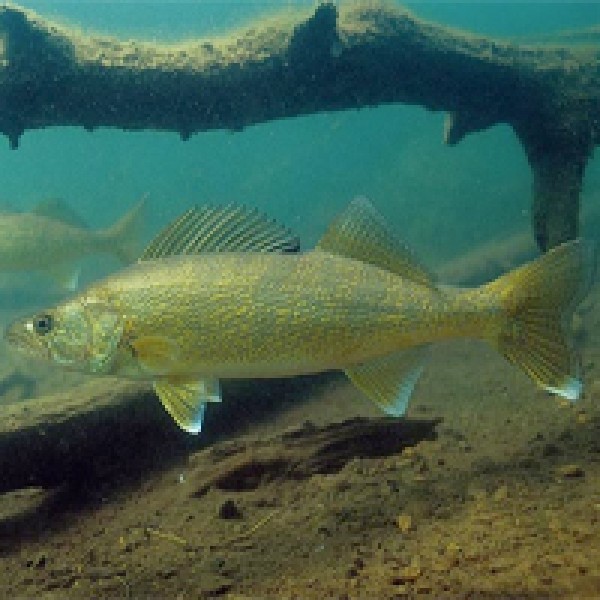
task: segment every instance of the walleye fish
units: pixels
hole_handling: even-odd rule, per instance
[[[340,370],[388,415],[402,416],[422,369],[428,343],[451,338],[480,338],[488,341],[543,388],[574,401],[581,395],[579,361],[573,349],[570,326],[573,310],[590,284],[594,262],[592,245],[579,240],[570,242],[480,288],[464,289],[441,287],[392,234],[368,200],[359,197],[332,224],[314,250],[297,254],[298,242],[288,230],[254,212],[237,206],[192,208],[161,232],[144,252],[138,262],[94,284],[70,300],[11,324],[5,337],[16,350],[52,361],[57,365],[99,374],[150,381],[167,411],[186,432],[199,433],[206,403],[220,401],[220,378],[268,378]]]
[[[78,215],[67,205],[58,200],[43,201],[29,213],[0,213],[0,271],[12,271],[31,270],[44,272],[56,281],[63,288],[73,290],[77,287],[78,274],[79,270],[75,263],[85,255],[99,253],[108,253],[116,255],[123,263],[133,262],[139,255],[138,240],[142,220],[143,200],[139,203],[111,227],[103,230],[90,230]]]

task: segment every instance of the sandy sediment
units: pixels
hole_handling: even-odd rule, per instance
[[[228,400],[207,414],[206,431],[198,439],[178,431],[152,394],[108,381],[85,383],[59,395],[9,405],[14,421],[4,419],[0,445],[20,430],[18,418],[25,418],[40,440],[58,423],[56,403],[63,403],[64,436],[45,448],[48,464],[36,467],[26,449],[2,448],[2,481],[21,482],[0,497],[0,577],[6,597],[88,598],[92,597],[231,598],[592,598],[600,585],[600,366],[600,295],[595,288],[579,313],[578,336],[584,345],[583,364],[587,391],[575,406],[543,392],[489,348],[474,342],[447,343],[436,348],[427,372],[417,388],[406,420],[388,420],[341,377],[243,384],[226,390]]]

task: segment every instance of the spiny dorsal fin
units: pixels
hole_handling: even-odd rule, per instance
[[[371,264],[394,273],[412,281],[431,288],[435,287],[434,277],[422,266],[416,260],[411,250],[391,233],[382,217],[367,198],[358,197],[333,221],[317,245],[315,249]]]
[[[265,217],[256,210],[234,205],[228,205],[223,207],[206,206],[191,208],[160,232],[145,250],[139,260],[141,261],[176,255],[188,255],[206,252],[297,252],[299,248],[299,240],[288,229]]]
[[[77,228],[87,229],[88,227],[81,217],[68,205],[63,201],[59,199],[50,199],[39,202],[31,211],[34,214],[56,220],[67,224]]]

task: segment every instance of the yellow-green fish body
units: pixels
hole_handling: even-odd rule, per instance
[[[569,324],[572,312],[591,281],[593,261],[590,245],[580,241],[568,243],[480,288],[464,290],[439,287],[402,244],[391,235],[369,202],[359,198],[332,224],[314,251],[297,255],[297,244],[287,231],[249,211],[234,208],[191,210],[163,230],[147,248],[139,262],[89,287],[85,292],[58,306],[13,324],[5,335],[10,343],[22,351],[51,360],[60,365],[91,372],[152,381],[161,401],[180,426],[191,432],[200,431],[205,402],[220,401],[219,379],[283,377],[339,369],[389,415],[403,415],[422,366],[428,343],[455,337],[484,338],[543,387],[574,401],[581,394],[578,361],[572,347]]]
[[[498,312],[486,298],[490,310],[486,313],[465,294],[442,294],[371,265],[317,250],[304,254],[232,253],[174,257],[139,263],[88,289],[86,303],[109,307],[119,315],[131,340],[146,340],[148,344],[170,343],[167,355],[160,354],[162,363],[155,368],[161,374],[226,378],[264,378],[296,375],[343,368],[409,347],[441,339],[479,333],[485,325],[493,327],[493,318]],[[139,369],[140,376],[148,379],[148,370]],[[123,365],[131,366],[126,349]],[[117,360],[113,368],[117,375],[120,367]]]

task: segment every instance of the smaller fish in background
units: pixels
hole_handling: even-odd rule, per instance
[[[64,289],[73,290],[77,288],[79,272],[78,261],[84,256],[103,253],[115,255],[124,265],[134,261],[139,253],[139,240],[142,228],[145,199],[140,201],[113,225],[105,229],[95,230],[90,229],[74,210],[61,200],[52,199],[40,203],[29,213],[0,212],[0,271],[10,272],[21,271],[40,271],[51,277]]]

